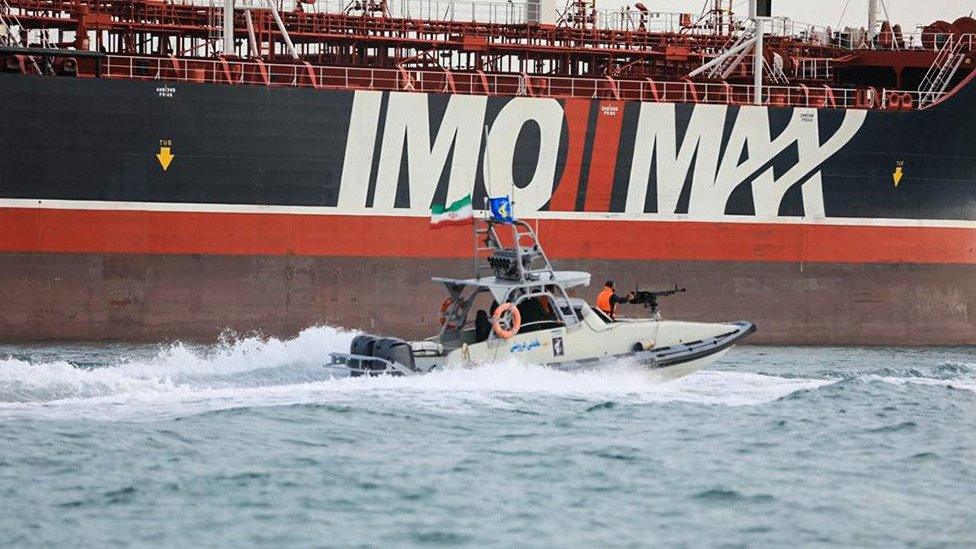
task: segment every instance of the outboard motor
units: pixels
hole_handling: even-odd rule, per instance
[[[363,334],[353,338],[349,354],[365,356],[372,356],[374,350],[375,344],[380,338],[376,336],[368,334]]]
[[[355,355],[369,357],[374,356],[375,347],[380,338],[376,336],[368,334],[363,334],[355,337],[352,341],[350,348],[350,354]],[[368,371],[382,372],[385,368],[385,364],[380,361],[361,359],[358,362],[358,369],[354,369],[350,370],[350,375],[354,377],[363,375]]]
[[[407,342],[396,338],[383,338],[376,342],[372,356],[394,362],[415,371],[415,363],[411,347]]]

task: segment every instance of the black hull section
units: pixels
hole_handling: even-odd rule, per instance
[[[451,142],[445,161],[431,164],[441,172],[434,189],[417,193],[419,174],[409,172],[417,133],[409,133],[396,151],[383,151],[388,134],[404,128],[390,128],[393,104],[403,111],[403,94],[382,93],[377,112],[353,120],[354,94],[362,92],[0,75],[0,186],[2,198],[174,203],[301,206],[337,208],[348,146],[362,147],[348,140],[352,126],[365,120],[376,124],[374,150],[362,153],[374,164],[360,180],[370,187],[362,207],[369,209],[377,193],[392,187],[376,180],[383,154],[400,154],[392,211],[420,213],[448,195],[454,157],[463,153],[479,160],[472,181],[458,184],[475,190],[475,203],[484,192],[484,143]],[[727,192],[721,213],[750,218],[764,208],[785,219],[810,217],[801,188],[816,174],[822,179],[823,213],[828,218],[943,220],[976,221],[976,145],[970,137],[976,122],[976,100],[972,84],[935,109],[911,112],[871,111],[850,139],[833,154],[817,150],[804,157],[802,140],[808,137],[798,108],[769,109],[762,128],[749,130],[755,117],[741,114],[753,108],[682,104],[674,106],[673,122],[676,146],[697,156],[679,163],[683,184],[673,208],[660,198],[664,190],[654,168],[667,158],[659,148],[653,156],[642,211],[627,210],[628,187],[632,184],[635,152],[655,147],[639,133],[641,103],[586,101],[581,113],[580,100],[562,101],[556,114],[562,117],[553,175],[549,193],[571,190],[575,197],[560,206],[545,202],[539,210],[620,212],[634,215],[695,213],[696,187],[715,182],[723,166],[754,159],[758,168],[734,175],[735,189]],[[539,124],[527,118],[513,137],[512,181],[518,186],[528,185],[544,161]],[[861,111],[820,110],[807,120],[822,145]],[[716,136],[717,159],[710,159],[686,137],[697,128],[692,121],[706,115],[723,127],[720,141]],[[435,141],[450,103],[466,96],[426,95],[428,147]],[[801,172],[775,204],[757,204],[754,186],[770,175],[779,183],[793,168]],[[797,132],[801,142],[758,150],[754,141],[742,143],[741,133],[757,133],[774,142],[785,132]],[[587,187],[604,174],[612,179],[608,200],[587,203]],[[489,128],[512,98],[488,98],[482,114]],[[175,159],[165,172],[156,157],[162,144],[169,146]],[[896,188],[892,176],[899,166],[904,176]],[[600,126],[610,113],[621,119]],[[616,139],[617,145],[606,149],[604,138]],[[615,155],[608,167],[606,152]],[[583,142],[571,143],[577,133]]]

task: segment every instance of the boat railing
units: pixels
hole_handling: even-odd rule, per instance
[[[773,37],[788,37],[799,42],[815,45],[828,45],[849,50],[915,50],[938,51],[954,33],[936,32],[900,32],[888,25],[871,39],[865,29],[848,27],[839,29],[800,21],[789,17],[775,16],[766,21],[765,32]],[[596,10],[591,29],[612,31],[704,35],[731,35],[745,32],[750,25],[749,20],[740,15],[720,20],[699,14],[683,12],[644,11],[628,6],[613,10]],[[386,0],[387,16],[397,19],[431,21],[468,22],[513,25],[522,25],[530,22],[529,12],[531,8],[527,3],[496,0]],[[369,0],[316,0],[312,3],[295,0],[274,0],[278,10],[284,13],[300,10],[311,13],[357,13],[355,6],[368,4]],[[221,8],[224,0],[175,0],[179,4]],[[252,4],[263,6],[263,0],[235,0],[237,7],[246,7]],[[557,8],[556,19],[561,19]]]
[[[950,41],[961,43],[964,51],[973,51],[976,46],[976,35],[968,33],[940,32],[921,32],[896,34],[891,31],[881,32],[876,35],[872,43],[868,44],[866,36],[861,30],[853,34],[849,32],[844,34],[844,46],[848,49],[868,49],[882,51],[923,51],[938,52]]]
[[[592,27],[596,29],[629,32],[665,33],[674,34],[715,34],[724,35],[729,34],[735,30],[734,24],[739,24],[739,20],[726,20],[718,21],[714,18],[691,13],[679,12],[645,11],[630,6],[609,10],[596,10]]]
[[[472,22],[514,25],[527,23],[526,4],[487,0],[386,0],[385,5],[385,16],[398,19],[446,22]],[[372,7],[381,3],[368,0],[319,0],[309,3],[298,0],[274,0],[275,7],[282,13],[301,11],[309,13],[338,14],[348,13],[358,15],[380,16],[365,10],[366,5]],[[219,8],[224,5],[224,0],[176,0],[176,4]],[[263,0],[235,0],[235,6],[239,9],[266,7]]]
[[[536,4],[498,0],[348,0],[316,0],[310,3],[302,0],[272,0],[281,14],[296,12],[355,15],[367,20],[384,21],[375,31],[382,33],[397,28],[395,21],[403,22],[403,29],[415,28],[409,22],[423,21],[491,24],[498,25],[524,25],[538,17]],[[802,43],[851,50],[888,50],[939,51],[951,36],[971,43],[966,51],[973,50],[973,36],[952,32],[901,32],[886,24],[872,39],[863,28],[833,29],[784,17],[771,17],[766,23],[765,29],[768,36],[786,38]],[[685,34],[726,36],[746,32],[748,21],[741,16],[717,19],[697,14],[639,10],[633,6],[614,10],[598,10],[589,29],[669,35]],[[0,11],[11,16],[32,14],[31,25],[53,24],[66,17],[75,17],[76,5],[71,2],[39,0],[11,0],[10,5],[0,4]],[[152,12],[163,6],[195,6],[212,10],[221,10],[225,0],[173,0],[165,3],[151,2],[145,6]],[[113,13],[113,3],[85,0],[92,13]],[[234,0],[239,9],[263,9],[267,7],[264,0]],[[384,6],[385,13],[379,15],[372,11],[379,4]],[[37,37],[44,41],[46,34],[39,33]],[[65,20],[57,24],[62,27],[69,22]],[[0,23],[7,27],[20,26]],[[564,21],[562,25],[573,25]]]
[[[510,25],[527,23],[525,4],[518,3],[464,0],[387,0],[392,16],[407,19],[445,21],[479,22]]]
[[[506,74],[467,73],[438,70],[391,69],[314,66],[308,63],[286,64],[217,59],[181,59],[174,57],[128,56],[110,55],[104,60],[103,73],[106,78],[158,81],[254,85],[274,87],[303,87],[319,89],[402,91],[457,94],[595,99],[599,100],[746,105],[751,103],[754,94],[752,85],[682,81],[627,80]],[[864,88],[840,88],[825,86],[800,85],[763,86],[764,105],[786,107],[886,109],[911,110],[919,101],[919,91]]]

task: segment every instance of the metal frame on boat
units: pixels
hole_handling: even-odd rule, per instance
[[[576,288],[590,285],[590,273],[554,270],[531,226],[522,220],[505,223],[488,218],[475,223],[475,279],[432,278],[446,288],[449,297],[443,302],[440,333],[426,340],[412,342],[363,334],[354,339],[349,353],[332,353],[331,366],[346,370],[353,375],[419,375],[448,365],[467,366],[517,357],[523,361],[566,369],[579,368],[609,360],[627,360],[669,378],[684,376],[712,363],[756,329],[752,322],[700,323],[644,318],[614,320],[584,301],[570,296]],[[490,297],[492,303],[486,308],[478,307]]]

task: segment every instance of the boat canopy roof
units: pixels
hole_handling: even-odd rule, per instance
[[[552,276],[546,274],[531,282],[501,279],[493,276],[488,277],[465,279],[454,279],[437,277],[431,278],[435,282],[443,284],[453,294],[459,292],[466,287],[474,287],[487,289],[499,303],[505,302],[512,290],[519,288],[536,287],[543,285],[558,285],[565,289],[589,285],[591,280],[591,273],[579,271],[552,271]]]

